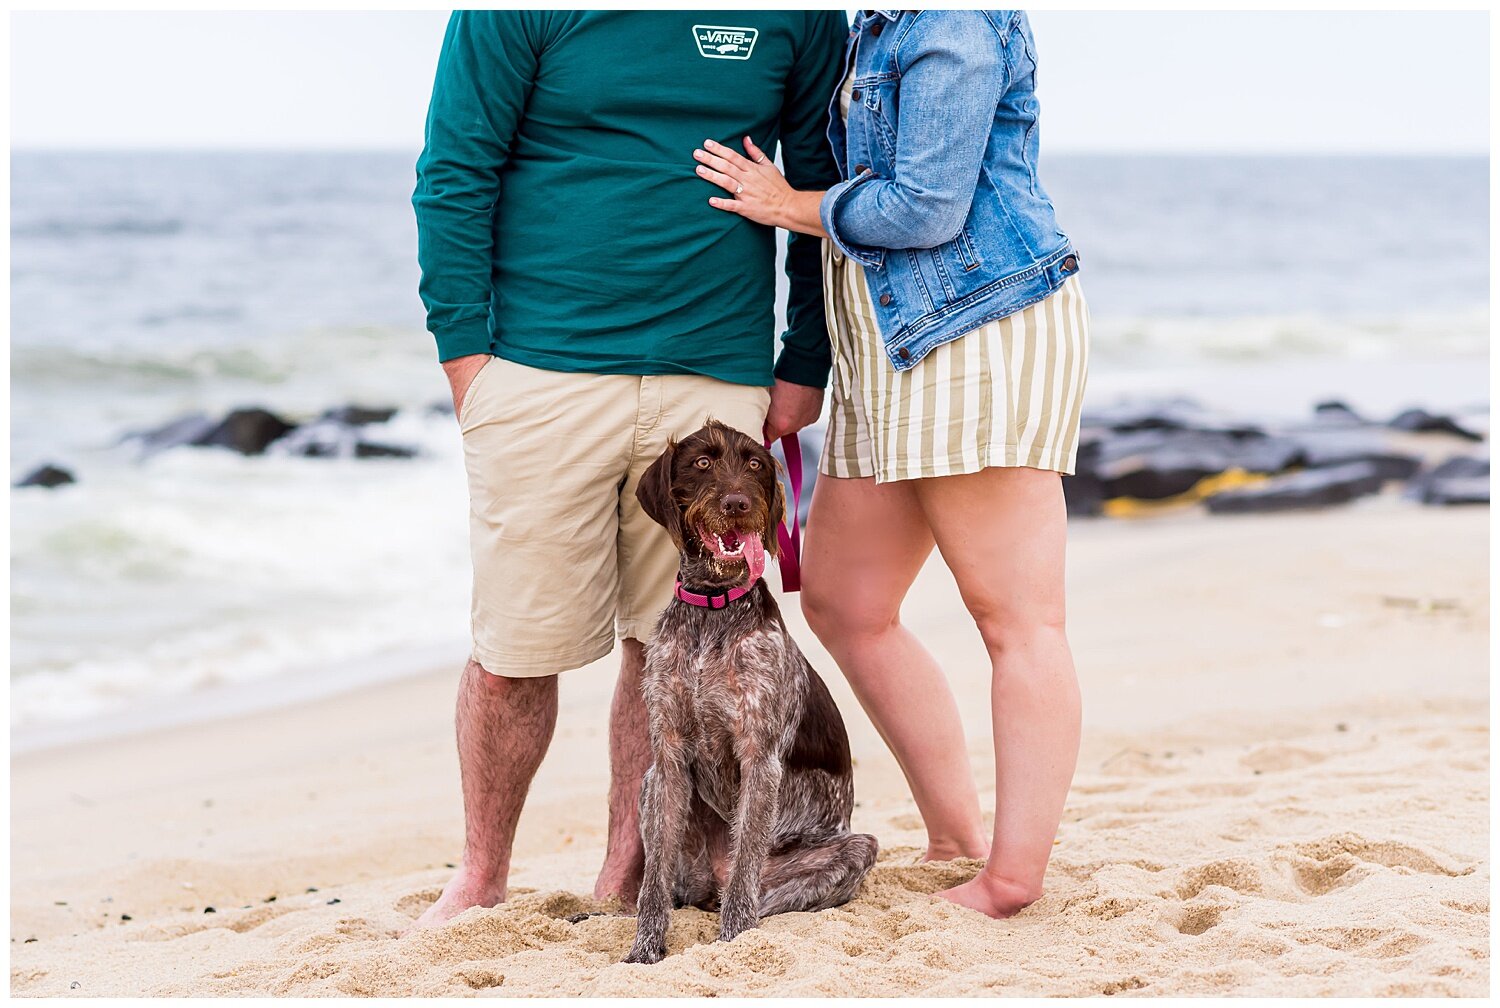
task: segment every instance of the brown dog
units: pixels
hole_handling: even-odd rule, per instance
[[[842,719],[825,686],[787,632],[776,601],[760,578],[786,507],[771,454],[753,439],[711,419],[706,426],[670,448],[646,471],[636,494],[646,513],[666,528],[681,552],[680,582],[649,643],[643,686],[654,762],[643,782],[640,808],[645,857],[636,939],[625,962],[655,963],[665,955],[668,918],[673,906],[721,907],[720,940],[730,940],[769,914],[830,908],[850,900],[877,857],[876,838],[850,832],[853,792],[849,744]]]

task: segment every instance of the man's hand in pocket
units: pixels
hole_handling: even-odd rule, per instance
[[[453,401],[455,417],[459,415],[464,398],[472,382],[479,371],[492,357],[488,354],[474,354],[451,359],[441,363],[449,382]]]

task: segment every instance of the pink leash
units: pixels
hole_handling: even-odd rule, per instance
[[[787,473],[792,492],[792,503],[788,513],[788,525],[778,524],[776,532],[780,553],[779,561],[783,591],[789,593],[800,591],[800,529],[799,518],[803,481],[802,455],[798,436],[793,433],[783,436],[780,441],[785,458]]]

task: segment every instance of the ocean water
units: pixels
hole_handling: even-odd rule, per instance
[[[458,436],[450,416],[426,408],[447,395],[416,294],[411,153],[67,153],[19,152],[12,159],[12,475],[49,460],[75,470],[81,482],[57,491],[12,491],[12,726],[21,745],[68,729],[158,717],[217,695],[244,704],[343,687],[465,653],[468,584],[466,506]],[[1090,398],[1185,392],[1249,414],[1296,415],[1320,396],[1337,395],[1379,415],[1410,404],[1469,410],[1488,406],[1488,160],[1481,159],[1053,157],[1042,171],[1063,223],[1082,252],[1095,329]],[[188,412],[257,404],[303,419],[349,401],[401,409],[375,436],[422,449],[416,460],[333,461],[183,449],[143,459],[120,436]]]

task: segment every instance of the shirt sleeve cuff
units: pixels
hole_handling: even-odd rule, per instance
[[[433,331],[436,340],[439,360],[443,362],[465,356],[491,353],[491,340],[487,318],[477,317],[445,325]]]
[[[822,389],[827,386],[831,365],[831,360],[806,352],[800,348],[788,345],[783,350],[774,368],[774,374],[777,379],[793,384]]]
[[[866,266],[877,269],[882,268],[885,255],[884,249],[861,245],[848,241],[836,224],[839,209],[848,197],[862,185],[877,179],[873,170],[867,170],[854,178],[841,182],[828,190],[820,204],[820,216],[824,229],[839,250],[847,257]]]

